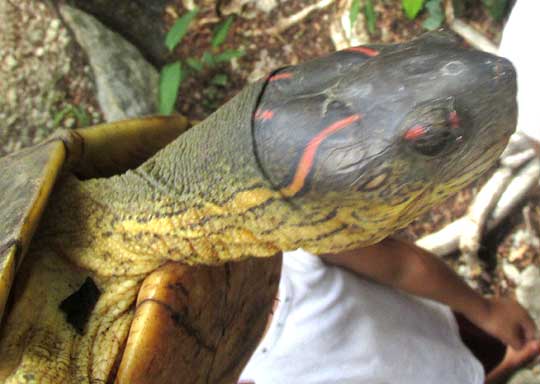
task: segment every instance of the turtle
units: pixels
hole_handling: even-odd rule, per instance
[[[190,123],[181,116],[142,118],[57,133],[42,143],[0,159],[0,218],[0,307],[3,313],[0,334],[0,383],[235,383],[264,331],[277,293],[283,251],[301,248],[316,254],[333,253],[374,244],[389,236],[485,172],[495,163],[516,126],[516,74],[509,60],[463,46],[457,37],[441,30],[402,44],[356,46],[298,65],[277,69],[261,80],[249,85],[205,120],[188,129]]]

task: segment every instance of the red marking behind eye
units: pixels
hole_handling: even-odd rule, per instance
[[[460,119],[456,111],[451,111],[448,116],[448,120],[450,124],[451,128],[458,128],[460,125]]]
[[[422,136],[425,134],[425,129],[422,125],[416,125],[411,128],[405,133],[404,138],[407,140],[412,140]]]
[[[269,77],[268,81],[274,81],[284,79],[292,78],[294,74],[287,72],[283,73],[280,73]]]
[[[274,112],[271,110],[257,110],[255,114],[255,119],[260,120],[269,120],[274,116]]]
[[[363,117],[361,114],[353,114],[353,115],[338,121],[325,128],[321,131],[309,141],[305,148],[296,170],[293,180],[289,185],[280,191],[286,196],[292,196],[302,189],[305,183],[305,180],[313,166],[315,156],[317,150],[321,143],[331,135],[359,120]]]
[[[345,51],[356,52],[358,52],[370,57],[373,57],[379,55],[379,52],[376,50],[368,47],[362,46],[358,46],[356,47],[352,47],[345,49]]]

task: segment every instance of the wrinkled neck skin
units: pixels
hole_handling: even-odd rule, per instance
[[[115,364],[121,356],[134,315],[135,303],[143,280],[167,262],[176,261],[191,265],[205,264],[213,265],[254,256],[267,257],[275,255],[281,247],[274,233],[284,216],[294,217],[293,210],[271,187],[260,172],[253,151],[251,135],[251,115],[261,86],[257,84],[248,88],[206,121],[195,127],[137,169],[112,178],[81,181],[69,175],[58,183],[19,274],[14,296],[14,305],[0,330],[0,383],[21,383],[31,376],[43,384],[114,382]],[[82,286],[89,277],[102,292],[94,307],[81,312],[89,311],[89,318],[80,325],[84,332],[80,334],[59,308],[62,303]],[[49,353],[57,350],[52,358]],[[226,282],[214,281],[218,285]]]
[[[207,120],[185,134],[137,169],[116,177],[81,181],[69,174],[58,184],[20,272],[13,305],[0,332],[0,383],[19,383],[31,376],[42,384],[114,382],[116,364],[120,358],[133,320],[139,289],[144,279],[169,262],[174,261],[190,265],[214,265],[255,256],[268,257],[276,255],[281,247],[278,235],[274,234],[284,217],[294,217],[294,211],[271,187],[260,172],[253,150],[251,135],[251,116],[261,86],[257,84],[246,90]],[[88,319],[79,324],[80,333],[59,307],[82,286],[89,277],[101,291],[95,307],[79,311],[88,314]],[[210,282],[226,292],[226,280]],[[196,292],[188,298],[198,304]]]
[[[197,264],[212,265],[253,256],[266,257],[275,255],[283,246],[281,238],[276,232],[284,220],[300,220],[293,207],[274,190],[261,172],[254,153],[251,131],[251,118],[263,84],[257,83],[247,88],[210,117],[180,137],[138,168],[113,178],[82,181],[72,179],[66,181],[58,193],[63,200],[50,209],[54,231],[48,237],[62,235],[70,238],[65,242],[79,248],[93,249],[91,256],[84,257],[80,249],[66,252],[70,255],[77,255],[77,264],[100,275],[120,276],[145,274],[167,261],[178,261],[192,265]],[[104,259],[109,266],[106,271],[102,266]]]
[[[110,266],[106,274],[117,275],[145,274],[168,260],[180,261],[189,264],[215,264],[252,257],[270,257],[281,251],[303,247],[314,252],[337,251],[368,240],[373,243],[376,239],[363,239],[360,232],[353,233],[341,219],[344,214],[350,215],[353,207],[341,207],[345,212],[340,212],[335,202],[315,205],[302,204],[302,208],[287,200],[270,184],[262,172],[255,154],[251,129],[251,119],[263,84],[257,83],[246,89],[209,118],[180,137],[136,170],[108,179],[68,182],[59,194],[63,196],[63,203],[55,204],[57,212],[52,220],[62,224],[58,231],[71,237],[66,243],[95,249],[92,256],[87,258],[78,256],[77,263],[84,268],[103,273],[100,260],[106,259]],[[79,250],[68,254],[82,254]]]

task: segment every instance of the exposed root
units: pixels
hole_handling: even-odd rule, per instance
[[[474,277],[480,275],[482,271],[482,267],[481,262],[478,257],[478,252],[486,223],[494,207],[512,179],[513,171],[510,167],[500,167],[492,176],[479,192],[470,206],[467,213],[462,219],[461,234],[459,240],[459,246],[466,263],[469,267],[470,277]]]
[[[450,29],[451,29],[459,35],[472,46],[480,50],[487,52],[496,54],[498,50],[497,46],[477,30],[455,17],[452,1],[448,0],[445,5],[445,13],[446,21]]]
[[[278,0],[230,0],[228,1],[217,1],[216,3],[217,13],[226,16],[231,14],[235,14],[245,19],[252,19],[256,17],[258,12],[256,11],[261,11],[265,13],[268,13],[278,6]],[[246,9],[246,4],[252,3],[253,7]]]
[[[459,242],[459,246],[468,268],[470,278],[476,277],[480,275],[482,271],[482,264],[478,257],[478,251],[480,248],[480,244],[486,225],[485,225],[497,203],[519,169],[534,158],[536,152],[531,146],[531,140],[519,133],[512,136],[512,139],[502,156],[500,168],[496,171],[476,196],[468,211],[467,215],[464,217],[462,231]]]
[[[335,46],[336,50],[341,50],[352,46],[356,46],[369,43],[370,39],[366,26],[364,14],[360,12],[357,17],[356,23],[351,26],[350,16],[350,12],[352,0],[340,0],[337,7],[336,16],[334,17],[330,26],[330,36]]]
[[[319,0],[318,2],[305,7],[300,11],[288,17],[280,19],[275,26],[266,30],[267,33],[272,34],[279,34],[283,32],[308,17],[311,12],[318,10],[323,9],[331,5],[336,0]]]
[[[536,234],[536,232],[533,226],[531,218],[531,210],[530,206],[527,206],[523,208],[523,214],[525,226],[525,231],[529,239],[529,242],[536,245],[540,244],[540,239]]]
[[[440,256],[448,254],[458,250],[461,241],[465,249],[473,252],[468,255],[468,259],[475,259],[474,250],[478,250],[481,233],[492,229],[500,223],[522,200],[532,189],[537,187],[540,179],[540,158],[536,157],[530,158],[523,153],[510,156],[516,156],[505,163],[515,165],[515,168],[503,165],[485,185],[480,192],[473,205],[469,210],[469,215],[461,218],[449,224],[439,231],[419,239],[416,244]],[[504,159],[501,164],[505,164]],[[520,166],[524,160],[524,165]],[[494,196],[498,196],[495,200]]]

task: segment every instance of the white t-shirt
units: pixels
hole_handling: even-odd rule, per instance
[[[449,308],[438,303],[404,294],[361,278],[343,269],[325,264],[321,259],[302,250],[285,254],[279,293],[279,303],[267,332],[242,374],[240,383],[271,384],[288,384],[292,383],[311,384],[425,384],[441,383],[448,384],[483,384],[484,374],[481,364],[464,345],[459,336],[455,319]]]

